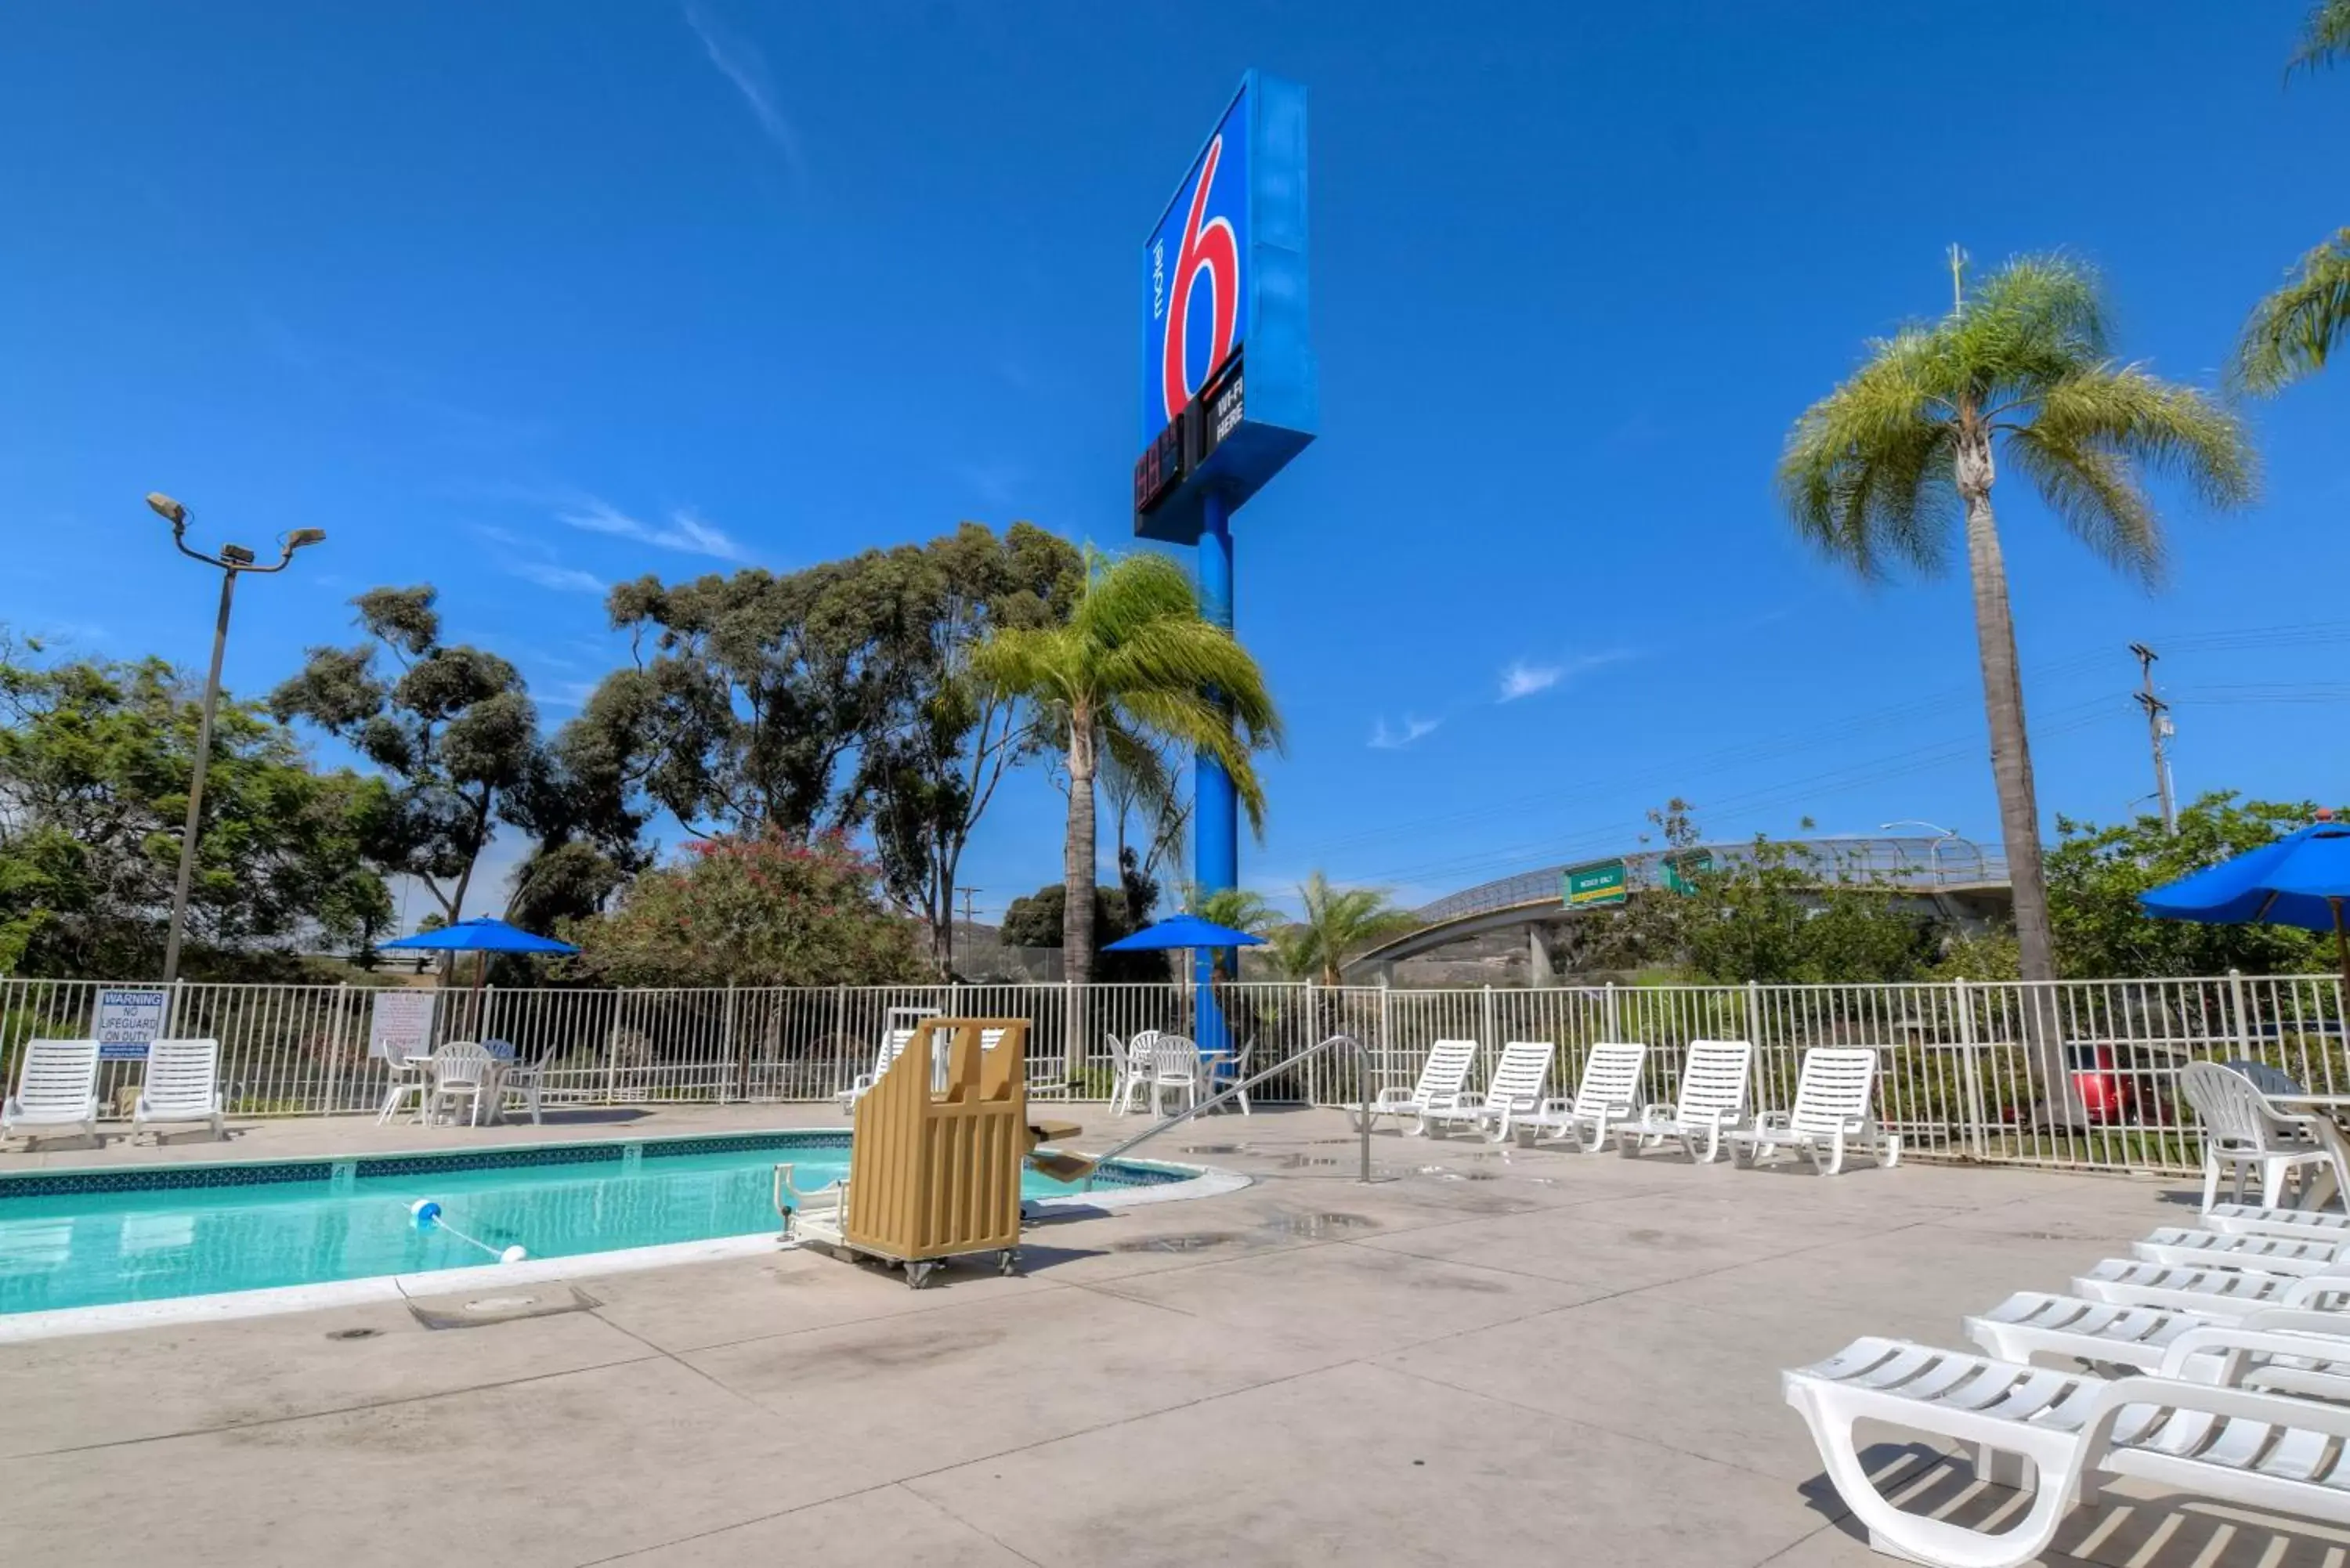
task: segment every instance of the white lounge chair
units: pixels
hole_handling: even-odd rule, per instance
[[[1683,1063],[1674,1107],[1649,1106],[1638,1123],[1626,1125],[1617,1133],[1621,1151],[1629,1156],[1668,1138],[1677,1138],[1694,1163],[1718,1160],[1729,1139],[1748,1129],[1751,1115],[1751,1071],[1753,1048],[1750,1042],[1692,1041]]]
[[[844,1115],[851,1114],[858,1101],[872,1089],[881,1075],[902,1054],[920,1030],[910,1027],[893,1027],[884,1031],[871,1071],[855,1075],[848,1088],[835,1094],[834,1100]]]
[[[1438,1110],[1448,1111],[1458,1106],[1479,1045],[1475,1040],[1438,1040],[1432,1044],[1416,1085],[1408,1089],[1394,1085],[1378,1090],[1371,1103],[1350,1106],[1358,1128],[1373,1118],[1384,1116],[1410,1119],[1410,1126],[1399,1129],[1407,1136],[1426,1132],[1426,1116]]]
[[[96,1138],[99,1102],[96,1087],[99,1045],[96,1040],[35,1040],[27,1042],[20,1062],[16,1094],[0,1103],[0,1139],[14,1135],[28,1137],[71,1129]]]
[[[2191,1362],[2227,1367],[2252,1355],[2306,1356],[2309,1339],[2209,1324],[2178,1335],[2164,1356],[2164,1376],[2130,1376],[2110,1381],[1883,1338],[1864,1338],[1820,1365],[1783,1374],[1783,1397],[1806,1421],[1833,1485],[1878,1551],[1944,1568],[2017,1568],[2045,1552],[2072,1505],[2094,1499],[2105,1477],[2137,1477],[2186,1494],[2337,1523],[2350,1523],[2350,1492],[2337,1479],[2350,1436],[2350,1407],[2179,1376]],[[1863,1418],[1981,1447],[1991,1459],[1990,1480],[2018,1485],[2024,1480],[2015,1457],[2031,1460],[2035,1477],[2031,1503],[2008,1529],[1993,1533],[1905,1511],[1878,1493],[1860,1457],[1853,1428]],[[2305,1381],[2334,1397],[2350,1395],[2350,1378],[2310,1373]]]
[[[2350,1189],[2342,1189],[2350,1174],[2341,1169],[2332,1147],[2311,1116],[2282,1113],[2244,1074],[2217,1063],[2194,1062],[2180,1069],[2178,1086],[2202,1125],[2204,1136],[2204,1179],[2202,1206],[2208,1212],[2215,1204],[2224,1167],[2233,1167],[2236,1199],[2242,1199],[2246,1175],[2255,1168],[2261,1172],[2262,1204],[2272,1207],[2281,1204],[2287,1175],[2332,1166],[2345,1213],[2350,1213]]]
[[[2158,1371],[2171,1346],[2188,1331],[2219,1322],[2267,1331],[2302,1333],[2341,1340],[2339,1357],[2350,1361],[2350,1311],[2325,1303],[2350,1300],[2350,1281],[2340,1281],[2329,1291],[2304,1293],[2310,1303],[2300,1307],[2259,1307],[2244,1312],[2159,1307],[2115,1303],[2038,1292],[2018,1292],[1985,1313],[1964,1318],[1966,1336],[1998,1359],[2027,1363],[2037,1355],[2051,1355],[2095,1365]]]
[[[1606,1146],[1612,1129],[1632,1123],[1640,1114],[1642,1104],[1640,1078],[1647,1047],[1642,1044],[1606,1043],[1594,1044],[1586,1059],[1574,1099],[1546,1099],[1523,1123],[1538,1142],[1544,1138],[1572,1139],[1584,1152],[1595,1152]]]
[[[225,1137],[224,1100],[218,1083],[220,1044],[214,1039],[157,1039],[150,1044],[142,1085],[135,1102],[132,1119],[132,1136],[157,1124],[208,1124],[214,1138]]]
[[[2207,1229],[2225,1234],[2261,1234],[2306,1239],[2325,1238],[2350,1242],[2350,1214],[2322,1210],[2231,1202],[2216,1204],[2202,1213],[2199,1220]]]
[[[2334,1272],[2344,1266],[2345,1239],[2303,1239],[2255,1234],[2232,1235],[2186,1227],[2163,1227],[2131,1246],[2132,1257],[2151,1262],[2231,1268],[2278,1273],[2308,1275]]]
[[[1840,1173],[1848,1146],[1859,1144],[1886,1168],[1898,1164],[1899,1137],[1881,1131],[1870,1109],[1877,1054],[1869,1048],[1820,1048],[1809,1049],[1804,1055],[1794,1107],[1787,1114],[1763,1113],[1752,1128],[1732,1136],[1733,1157],[1741,1165],[1755,1165],[1770,1158],[1783,1147],[1806,1152],[1822,1176]]]
[[[1471,1107],[1456,1102],[1451,1107],[1432,1107],[1422,1114],[1423,1127],[1436,1133],[1456,1123],[1465,1123],[1495,1144],[1507,1141],[1515,1127],[1539,1111],[1555,1047],[1548,1041],[1516,1041],[1505,1043],[1482,1102]]]

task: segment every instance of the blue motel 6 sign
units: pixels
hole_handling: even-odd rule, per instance
[[[1229,515],[1314,438],[1318,416],[1316,380],[1307,330],[1306,99],[1303,87],[1252,70],[1191,163],[1144,244],[1140,258],[1142,339],[1139,457],[1135,471],[1136,534],[1180,545],[1198,541],[1206,497],[1212,492]]]

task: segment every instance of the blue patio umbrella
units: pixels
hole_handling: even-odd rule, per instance
[[[491,953],[576,953],[580,950],[567,943],[525,931],[495,918],[479,917],[380,944],[381,950],[446,951],[474,951],[478,956],[473,991],[478,993],[485,983],[487,956]]]
[[[1105,951],[1139,951],[1263,945],[1265,938],[1222,926],[1186,912],[1158,922],[1103,947]]]
[[[2320,820],[2282,838],[2142,895],[2139,902],[2148,914],[2160,918],[2223,924],[2267,923],[2334,933],[2345,986],[2350,989],[2350,933],[2345,933],[2344,905],[2350,898],[2350,826],[2322,815]]]
[[[1194,914],[1183,913],[1161,920],[1105,946],[1104,951],[1139,951],[1264,945],[1264,938],[1211,922]],[[1211,1054],[1229,1050],[1229,1036],[1213,989],[1203,983],[1198,992],[1196,1030],[1201,1044]]]
[[[574,953],[579,950],[570,944],[525,931],[495,918],[479,917],[380,944],[385,950],[433,950],[525,953]]]

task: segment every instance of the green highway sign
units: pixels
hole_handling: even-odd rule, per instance
[[[1712,857],[1709,850],[1696,850],[1678,853],[1663,857],[1660,864],[1663,884],[1668,890],[1680,894],[1689,894],[1697,891],[1693,878],[1713,869]]]
[[[1567,870],[1563,877],[1564,903],[1571,909],[1626,903],[1627,896],[1627,881],[1625,863],[1618,859]]]

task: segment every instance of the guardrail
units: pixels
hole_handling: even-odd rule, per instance
[[[1648,1094],[1669,1100],[1690,1040],[1743,1038],[1756,1044],[1756,1105],[1785,1108],[1804,1049],[1865,1044],[1880,1052],[1879,1116],[1922,1156],[2079,1168],[2186,1170],[2199,1162],[2199,1142],[2174,1092],[2178,1068],[2194,1059],[2260,1060],[2318,1092],[2350,1094],[2340,981],[2334,977],[2221,976],[2192,979],[1884,985],[1615,986],[1411,991],[1279,982],[1236,982],[1222,992],[1223,1015],[1279,1070],[1252,1096],[1260,1102],[1338,1105],[1413,1080],[1435,1039],[1472,1039],[1484,1055],[1479,1078],[1509,1040],[1548,1040],[1555,1049],[1550,1092],[1570,1094],[1591,1044],[1623,1039],[1648,1044]],[[1191,988],[1162,983],[783,989],[436,992],[427,1041],[506,1040],[521,1060],[544,1064],[547,1105],[822,1101],[868,1068],[893,1008],[1033,1018],[1028,1070],[1038,1098],[1107,1098],[1121,1043],[1139,1028],[1192,1033]],[[107,991],[162,992],[161,1033],[218,1037],[230,1112],[236,1118],[373,1113],[389,1089],[387,1064],[369,1049],[380,997],[416,993],[359,986],[141,985],[21,979],[0,981],[0,1074],[12,1087],[22,1042],[38,1036],[85,1037],[138,1013]],[[100,1095],[121,1111],[144,1066],[129,1058],[103,1064]],[[1364,1051],[1280,1062],[1338,1033],[1360,1042]]]
[[[1801,863],[1816,867],[1822,881],[1847,878],[1909,890],[2002,883],[2008,878],[2004,852],[1959,837],[1835,836],[1783,841]],[[1544,902],[1563,902],[1562,878],[1566,872],[1623,860],[1630,888],[1664,886],[1666,863],[1705,855],[1718,867],[1747,864],[1754,857],[1754,844],[1750,840],[1701,845],[1682,849],[1644,851],[1620,857],[1596,857],[1513,875],[1451,894],[1411,912],[1423,927],[1482,913]]]

